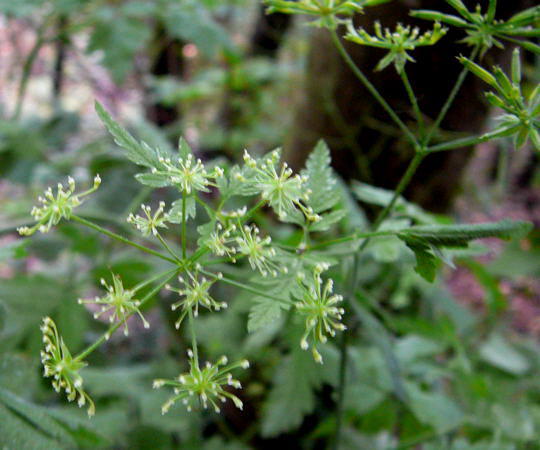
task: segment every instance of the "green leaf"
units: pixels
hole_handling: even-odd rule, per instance
[[[113,137],[116,144],[127,151],[127,157],[136,164],[151,168],[159,168],[161,165],[159,161],[160,152],[152,148],[144,142],[139,142],[124,128],[120,124],[116,122],[100,103],[96,100],[95,108],[98,115]]]
[[[169,216],[169,221],[172,223],[178,224],[182,222],[182,199],[178,199],[172,203],[171,208],[168,212]],[[196,218],[196,201],[193,195],[186,197],[186,214],[188,218]]]
[[[272,301],[271,299],[266,299],[256,304],[250,309],[247,327],[249,334],[269,326],[280,319],[282,307],[279,302]]]
[[[311,194],[309,199],[306,203],[313,209],[315,213],[319,213],[329,209],[336,205],[340,199],[335,190],[336,180],[330,165],[331,161],[329,148],[323,140],[320,140],[310,154],[306,163],[306,168],[302,171],[302,175],[308,176],[307,188],[311,190]]]
[[[320,370],[310,353],[302,350],[296,345],[290,354],[284,358],[276,370],[272,386],[263,412],[261,433],[265,437],[272,437],[296,428],[302,423],[304,416],[312,412],[315,405],[315,399],[314,390],[321,386]]]
[[[414,384],[408,382],[407,389],[410,400],[410,408],[418,419],[422,422],[431,426],[439,433],[444,433],[452,430],[461,425],[464,420],[464,415],[460,408],[448,397],[441,393],[435,392],[426,392],[422,391]]]
[[[340,210],[331,211],[331,212],[327,214],[323,214],[321,220],[315,222],[309,227],[309,231],[313,232],[318,231],[325,231],[331,228],[335,224],[340,222],[344,218],[346,214],[345,210],[340,209]]]
[[[23,419],[27,428],[32,428],[37,432],[42,433],[44,437],[53,439],[67,446],[74,446],[75,443],[69,432],[64,428],[55,420],[48,415],[47,409],[28,402],[0,386],[0,404]]]
[[[405,240],[406,246],[413,251],[416,259],[415,271],[425,279],[430,282],[434,281],[439,263],[438,262],[437,258],[432,251],[432,247],[419,239],[409,238]]]
[[[152,187],[157,188],[167,187],[171,185],[170,177],[165,174],[157,173],[141,173],[134,176],[141,184]]]
[[[529,361],[520,353],[506,340],[500,334],[492,334],[488,340],[480,348],[480,354],[483,360],[495,367],[512,374],[517,375],[522,375],[528,371],[530,367]]]
[[[426,243],[444,247],[464,247],[472,240],[491,237],[507,240],[514,238],[523,238],[532,228],[531,222],[520,221],[504,220],[499,222],[475,224],[443,225],[436,225],[418,226],[400,230],[397,236],[406,241],[411,238],[419,239]]]

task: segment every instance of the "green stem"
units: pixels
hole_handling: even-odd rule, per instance
[[[491,132],[492,133],[487,133],[480,136],[474,136],[463,138],[458,139],[428,147],[426,148],[425,153],[432,153],[436,152],[452,150],[452,149],[468,147],[491,140],[500,136],[500,132],[495,133]]]
[[[184,192],[182,195],[182,237],[181,235],[182,241],[182,257],[185,261],[186,258],[187,250],[187,231],[186,208],[186,196]]]
[[[461,72],[456,81],[456,82],[436,119],[426,136],[424,140],[425,145],[428,145],[432,138],[433,134],[439,127],[442,121],[443,121],[461,88],[469,71],[467,67],[464,67]],[[479,50],[479,46],[475,46],[469,58],[469,59],[474,60],[478,54]]]
[[[159,238],[158,239],[162,245],[166,250],[178,263],[182,263],[182,259],[181,261],[176,254],[175,254],[167,243],[159,233],[158,233],[155,235]]]
[[[86,349],[77,355],[74,359],[76,361],[81,361],[85,358],[95,350],[103,343],[110,338],[111,335],[126,321],[122,321],[113,325],[98,339],[91,345]],[[174,277],[174,274],[167,278],[157,286],[148,293],[141,301],[139,308],[140,308],[150,299],[161,290],[164,285],[171,279]],[[126,320],[134,314],[134,312],[126,316]]]
[[[192,343],[192,349],[196,365],[199,367],[197,342],[195,328],[195,322],[192,309],[190,308],[188,311],[189,326],[190,328]]]
[[[336,429],[334,439],[334,449],[339,449],[342,428],[344,408],[344,402],[346,387],[346,379],[348,359],[348,353],[347,349],[350,331],[348,330],[344,330],[341,337],[340,348],[340,361],[338,385],[338,394],[336,412]],[[353,258],[353,264],[351,269],[349,290],[348,297],[349,301],[353,303],[354,295],[356,290],[359,259],[359,255],[357,252]]]
[[[247,291],[270,299],[275,300],[287,306],[291,303],[288,300],[271,295],[250,286],[236,281],[227,277],[223,276],[219,276],[215,274],[201,269],[200,272],[217,280],[219,280],[231,285]]]
[[[370,238],[374,237],[383,236],[395,235],[399,230],[385,230],[383,231],[366,232],[360,233],[355,233],[351,235],[319,243],[308,247],[306,250],[310,251],[319,249],[336,244],[343,243],[365,238]]]
[[[170,262],[177,265],[177,261],[149,248],[143,246],[124,237],[99,226],[79,216],[73,215],[71,219],[97,231],[121,242],[136,248],[146,253],[150,254],[159,258]]]
[[[177,267],[175,267],[175,268],[158,274],[149,279],[146,280],[138,284],[131,289],[132,291],[136,292],[142,289],[148,285],[153,283],[163,277],[170,274],[175,274],[182,270]]]
[[[372,227],[372,232],[376,232],[384,221],[392,211],[397,201],[409,184],[417,169],[425,156],[425,152],[417,152],[407,168],[397,187],[391,200],[376,219]],[[361,250],[367,246],[368,238],[362,244]]]
[[[334,44],[341,55],[349,67],[355,75],[364,85],[367,89],[379,103],[405,135],[411,143],[415,149],[419,148],[419,144],[415,136],[398,116],[374,86],[354,62],[341,42],[335,30],[331,30],[331,36]]]
[[[419,107],[418,101],[408,77],[407,73],[405,68],[403,68],[400,73],[401,78],[405,87],[406,91],[413,108],[419,128],[419,133],[421,141],[424,135],[425,129],[423,116]]]

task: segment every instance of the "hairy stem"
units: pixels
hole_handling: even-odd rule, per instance
[[[182,236],[181,235],[182,245],[182,257],[185,261],[186,257],[187,251],[187,232],[186,201],[187,201],[185,193],[183,193],[182,196],[182,232],[181,230]]]

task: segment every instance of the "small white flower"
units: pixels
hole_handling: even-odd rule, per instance
[[[302,294],[295,306],[298,312],[305,317],[305,325],[306,329],[299,344],[303,350],[307,350],[310,345],[308,340],[312,340],[312,351],[315,361],[319,363],[323,362],[322,358],[317,349],[317,342],[324,343],[327,341],[327,334],[333,337],[336,331],[343,331],[347,328],[340,322],[345,309],[335,306],[344,299],[341,295],[332,294],[333,290],[333,280],[329,279],[324,285],[320,274],[328,269],[329,265],[325,263],[320,263],[315,268],[312,279],[308,279],[304,276],[299,276],[298,281]]]
[[[41,353],[41,359],[44,369],[43,376],[52,378],[52,384],[55,391],[59,393],[62,389],[65,391],[70,402],[76,399],[79,407],[82,407],[88,403],[88,407],[87,412],[90,417],[95,414],[95,407],[94,403],[90,397],[83,389],[83,379],[78,372],[88,364],[73,358],[68,348],[59,334],[56,326],[54,322],[50,317],[44,318],[40,329],[43,335],[43,341],[45,344],[45,348]]]
[[[78,304],[95,304],[101,307],[100,311],[94,314],[94,318],[99,318],[102,314],[111,313],[108,320],[112,323],[117,322],[124,324],[124,333],[127,337],[129,333],[127,320],[132,314],[136,313],[142,321],[145,328],[149,328],[149,324],[145,319],[139,309],[140,301],[133,298],[136,291],[124,289],[121,279],[118,275],[113,275],[112,279],[113,281],[112,285],[108,285],[104,279],[100,280],[103,287],[107,290],[107,294],[102,297],[96,297],[93,299],[79,299]]]
[[[75,180],[71,177],[68,178],[68,185],[65,191],[63,185],[59,183],[57,186],[57,192],[55,197],[51,187],[47,188],[43,195],[37,198],[41,206],[34,206],[30,213],[37,222],[33,227],[21,227],[16,230],[22,235],[31,235],[39,230],[42,234],[50,231],[51,227],[59,223],[62,218],[70,219],[74,208],[78,206],[82,203],[82,198],[96,191],[102,181],[98,174],[93,181],[93,187],[79,194],[74,194],[75,188]]]
[[[228,399],[232,400],[237,408],[243,409],[243,403],[237,396],[224,389],[224,386],[232,386],[238,388],[242,387],[240,382],[232,378],[230,371],[239,367],[249,367],[249,363],[245,360],[227,365],[227,357],[221,357],[214,365],[208,362],[201,368],[197,359],[191,350],[188,355],[190,368],[189,372],[180,375],[174,380],[159,379],[154,381],[154,387],[171,386],[175,395],[166,401],[162,408],[163,415],[168,412],[172,405],[178,401],[185,405],[189,412],[200,405],[206,410],[210,405],[214,409],[216,413],[220,413],[219,403],[223,403]]]
[[[151,235],[156,236],[159,232],[158,228],[167,228],[166,222],[169,221],[169,214],[164,213],[165,203],[160,201],[158,208],[153,215],[150,206],[144,205],[140,205],[146,217],[130,214],[127,219],[127,222],[132,224],[145,236],[149,236]]]

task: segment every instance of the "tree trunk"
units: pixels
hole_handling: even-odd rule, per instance
[[[414,152],[401,132],[346,65],[332,44],[329,33],[323,30],[313,34],[305,79],[305,91],[295,119],[294,131],[286,146],[286,159],[296,168],[301,167],[307,155],[318,139],[325,138],[331,149],[335,168],[345,179],[356,178],[390,189],[395,188]],[[436,46],[419,48],[413,55],[417,62],[407,64],[406,69],[419,101],[420,108],[429,121],[434,120],[448,96],[462,68],[455,56],[470,53],[470,48],[457,42],[463,38],[463,32],[453,28]],[[470,148],[429,155],[423,163],[405,194],[408,198],[433,211],[447,211],[459,189],[461,175],[472,153]],[[386,51],[344,42],[346,48],[357,65],[363,70],[392,107],[408,123],[413,123],[411,107],[401,80],[392,66],[381,72],[372,71]],[[487,116],[487,105],[481,93],[486,87],[475,77],[469,75],[441,127],[446,131],[473,133],[481,132]],[[435,9],[451,12],[450,8],[439,0],[402,1],[366,9],[365,14],[355,17],[355,24],[373,32],[373,22],[379,20],[384,27],[393,28],[399,22],[418,26],[424,30],[430,28],[431,23],[410,18],[410,8]],[[499,2],[498,17],[504,18],[528,6],[530,0],[518,0],[511,2]],[[490,65],[508,60],[509,48],[505,51],[492,50],[484,57],[483,64]],[[474,7],[475,0],[466,2],[469,7]]]

